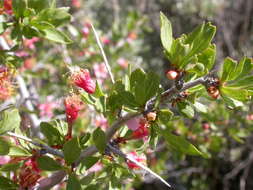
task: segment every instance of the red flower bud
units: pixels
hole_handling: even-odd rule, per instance
[[[66,97],[64,102],[66,115],[67,121],[69,123],[73,123],[76,119],[78,116],[78,112],[80,111],[82,102],[80,101],[79,96],[75,95],[70,96]]]
[[[75,85],[83,89],[88,93],[91,94],[95,92],[96,85],[94,81],[91,79],[89,71],[86,69],[81,69],[77,71],[74,71],[72,75],[71,74],[71,79]]]
[[[209,95],[210,96],[215,99],[217,99],[219,97],[220,93],[217,87],[213,86],[210,86],[207,90],[207,91]]]
[[[171,80],[173,80],[177,78],[179,74],[177,71],[173,70],[168,70],[166,73],[167,78]]]
[[[12,8],[12,0],[4,0],[4,10],[7,14],[11,15],[13,13]]]
[[[133,131],[132,135],[132,139],[141,139],[149,135],[148,124],[146,120],[141,120],[140,118],[139,125],[139,126],[137,130]]]

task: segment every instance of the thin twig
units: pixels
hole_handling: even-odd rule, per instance
[[[112,153],[113,152],[115,154],[116,154],[132,162],[141,168],[146,171],[150,174],[157,178],[158,179],[163,183],[170,188],[171,188],[171,185],[166,182],[163,178],[151,170],[147,167],[137,161],[129,156],[123,153],[121,150],[117,149],[109,144],[108,147]]]
[[[64,156],[62,152],[58,150],[55,149],[43,144],[36,142],[29,138],[12,132],[7,132],[7,136],[8,135],[12,137],[15,137],[19,139],[21,139],[32,144],[41,148],[45,150],[46,150],[47,153],[58,156],[62,158],[64,158]]]
[[[103,49],[103,47],[101,43],[97,32],[96,31],[95,26],[94,28],[93,24],[91,24],[93,32],[95,36],[97,43],[99,47],[104,60],[105,65],[111,79],[112,83],[116,83],[115,82],[111,69],[111,68],[108,62],[108,60]]]

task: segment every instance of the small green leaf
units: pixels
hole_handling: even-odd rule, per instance
[[[90,136],[90,133],[85,133],[85,134],[81,136],[79,142],[80,140],[80,145],[83,146],[87,143],[90,138],[91,134]]]
[[[137,69],[131,73],[130,79],[130,83],[131,91],[134,92],[134,89],[140,87],[141,87],[140,84],[141,83],[145,80],[146,76],[145,72],[141,69],[139,69],[141,68]]]
[[[84,185],[89,185],[95,177],[95,172],[91,172],[93,173],[90,173],[82,178],[80,181],[81,184]]]
[[[240,78],[246,77],[245,76],[251,72],[253,68],[253,63],[252,59],[246,57],[244,61],[244,64],[243,69],[239,76],[237,76],[238,80]]]
[[[191,105],[187,102],[178,102],[177,105],[179,112],[183,115],[189,118],[195,117],[194,116],[194,110]]]
[[[162,124],[163,123],[165,125],[167,125],[170,120],[171,120],[173,116],[173,112],[172,112],[168,109],[161,109],[158,113],[158,117]]]
[[[67,164],[69,165],[76,161],[80,155],[81,151],[81,149],[77,138],[74,138],[70,140],[65,143],[63,147],[64,158]]]
[[[46,156],[41,156],[37,158],[37,162],[40,169],[48,171],[52,171],[61,170],[63,168],[60,163],[56,162],[55,160],[50,157]]]
[[[100,86],[96,80],[96,87],[95,91],[93,95],[98,98],[102,96],[104,96],[104,94]]]
[[[106,137],[104,131],[100,130],[102,129],[98,127],[93,133],[92,138],[93,136],[93,141],[95,145],[99,151],[100,153],[104,153],[104,151],[106,147]]]
[[[125,91],[123,91],[118,94],[120,102],[124,105],[131,108],[135,108],[138,107],[139,104],[136,101],[134,96],[131,92]]]
[[[222,96],[227,96],[236,100],[241,101],[245,101],[249,99],[249,95],[247,90],[237,88],[229,87],[221,87],[220,90]]]
[[[223,99],[228,106],[233,109],[234,108],[238,107],[242,107],[244,104],[240,101],[234,99],[226,96],[222,96]]]
[[[19,113],[17,109],[9,109],[4,111],[3,111],[1,115],[0,116],[1,121],[0,122],[0,134],[2,134],[8,131],[10,131],[14,129],[19,127],[20,125],[21,119],[19,115]]]
[[[193,105],[198,112],[207,113],[208,109],[207,106],[201,103],[196,101]]]
[[[247,58],[245,57],[238,62],[240,63],[237,63],[236,68],[235,67],[234,72],[231,73],[231,78],[230,76],[231,80],[234,80],[238,78],[242,72],[244,67],[244,64]]]
[[[8,154],[10,156],[29,156],[32,154],[30,153],[24,149],[16,146],[11,146]]]
[[[40,129],[43,135],[47,138],[49,145],[54,145],[63,143],[62,142],[61,135],[59,131],[51,124],[46,122],[42,122],[40,125]]]
[[[0,155],[7,155],[9,153],[10,147],[9,143],[7,141],[2,138],[0,138]]]
[[[151,73],[148,73],[145,81],[145,102],[154,96],[155,96],[159,88],[160,80],[159,76],[153,72],[149,72]]]
[[[24,15],[24,13],[27,7],[27,1],[25,0],[12,0],[12,9],[17,19],[18,18],[23,17]]]
[[[62,25],[62,24],[70,22],[71,16],[68,12],[69,8],[67,7],[62,7],[60,8],[50,8],[44,9],[37,15],[36,20],[36,21],[40,22],[41,21],[45,21],[57,27],[58,26]]]
[[[40,0],[29,0],[27,1],[28,3],[28,7],[29,7],[36,10],[36,12],[38,12],[44,9],[49,7],[50,4],[48,3],[52,0],[42,0],[44,1]]]
[[[69,190],[81,190],[82,188],[81,189],[81,184],[79,180],[75,174],[70,174],[68,180],[66,189]]]
[[[16,184],[11,180],[5,177],[1,176],[0,177],[0,189],[3,190],[16,190],[18,189],[18,185]]]
[[[237,63],[236,61],[232,59],[227,57],[224,61],[224,63],[222,73],[221,80],[222,82],[226,81],[231,80],[231,79],[236,68]]]
[[[1,166],[0,171],[6,172],[15,171],[20,168],[22,163],[12,163],[8,164],[5,164]]]
[[[236,80],[236,81],[229,85],[231,87],[244,88],[248,88],[253,87],[253,76],[249,75],[251,76],[247,76],[241,79]]]
[[[41,22],[39,23],[34,23],[34,26],[38,29],[40,30],[41,36],[49,40],[60,43],[65,44],[73,43],[72,42],[72,41],[67,35],[62,32],[58,30],[52,25],[46,22]]]
[[[161,41],[164,48],[167,52],[171,52],[170,51],[172,44],[173,40],[172,33],[172,27],[170,22],[165,15],[161,12],[160,13],[161,30],[160,37],[161,35]]]

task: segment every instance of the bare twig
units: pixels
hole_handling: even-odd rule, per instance
[[[105,65],[111,79],[112,83],[116,82],[115,81],[111,70],[110,64],[109,66],[108,60],[103,49],[103,47],[101,43],[97,32],[94,26],[92,25],[94,24],[91,24],[92,28],[93,31],[98,45],[99,47],[104,60]]]
[[[151,170],[147,167],[140,163],[134,159],[130,157],[125,154],[120,150],[114,147],[109,144],[108,147],[112,153],[113,152],[115,154],[116,154],[132,162],[144,170],[158,179],[167,186],[170,187],[172,186],[166,182],[163,178]]]
[[[60,151],[55,149],[43,144],[36,142],[29,138],[18,134],[16,134],[12,132],[7,132],[7,136],[8,135],[12,137],[15,137],[19,139],[21,139],[32,144],[41,148],[45,150],[46,150],[47,153],[58,156],[62,158],[64,157],[63,153]]]

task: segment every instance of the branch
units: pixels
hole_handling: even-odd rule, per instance
[[[95,36],[97,43],[99,47],[104,60],[105,65],[111,79],[112,83],[115,83],[114,78],[112,73],[111,68],[109,64],[106,56],[101,43],[97,32],[96,31],[95,26],[94,28],[93,24],[91,24],[93,32]]]
[[[18,134],[16,134],[12,132],[7,132],[7,136],[8,135],[12,137],[15,137],[19,139],[21,139],[32,144],[41,148],[45,150],[46,150],[47,153],[58,156],[62,158],[64,158],[64,156],[62,152],[58,150],[55,149],[43,144],[36,142],[29,138]]]
[[[32,103],[30,99],[29,101],[30,94],[27,88],[24,79],[20,76],[22,75],[18,75],[16,78],[17,80],[18,86],[19,84],[20,93],[23,99],[27,99],[27,101],[25,101],[25,106],[29,111],[33,112],[34,110],[33,104]],[[32,124],[33,127],[31,128],[34,135],[36,136],[38,133],[38,127],[40,123],[40,121],[37,116],[37,115],[33,113],[29,113],[31,114],[28,114],[29,119],[31,120]],[[4,50],[9,50],[10,48],[3,36],[0,36],[0,44]],[[8,53],[11,55],[13,55],[13,52]]]
[[[116,154],[132,162],[141,168],[146,171],[150,174],[157,178],[158,179],[163,183],[170,188],[171,188],[171,185],[166,182],[163,178],[151,170],[147,167],[143,165],[134,159],[128,156],[118,149],[114,147],[109,144],[108,147],[112,153],[113,152],[115,154]]]

